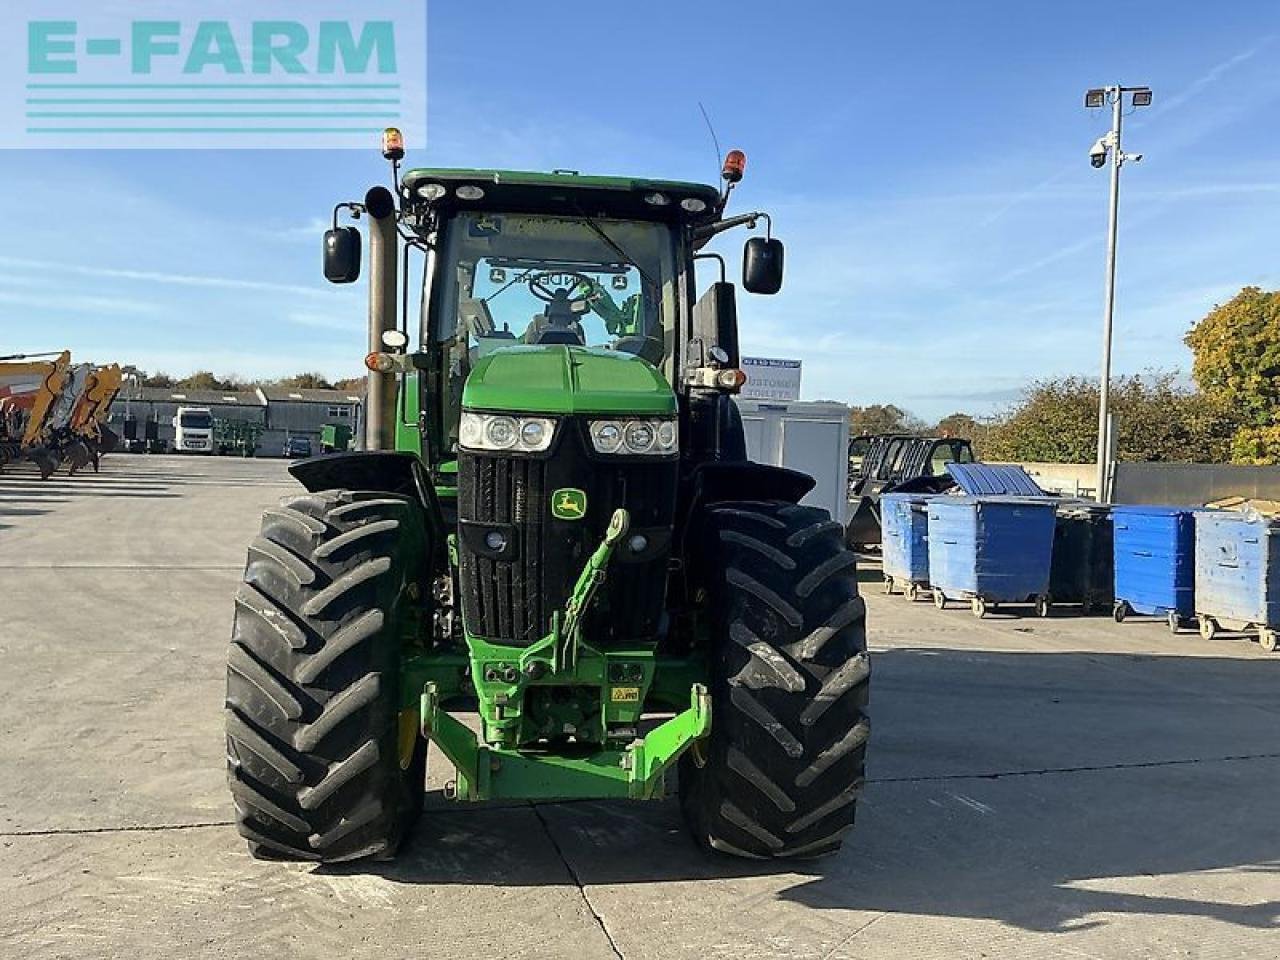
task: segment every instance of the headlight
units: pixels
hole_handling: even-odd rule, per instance
[[[539,452],[548,449],[554,436],[555,422],[548,418],[483,414],[463,411],[459,431],[459,443],[464,448],[476,450],[495,451]]]
[[[606,454],[633,455],[666,455],[674,453],[678,448],[678,431],[674,420],[651,420],[630,419],[593,421],[589,425],[589,432],[595,452]]]
[[[596,421],[591,424],[589,430],[594,448],[598,452],[608,454],[617,453],[622,444],[623,440],[621,424],[613,421]]]

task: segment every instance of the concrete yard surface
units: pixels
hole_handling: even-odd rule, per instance
[[[392,862],[322,867],[254,861],[230,824],[221,713],[233,593],[262,508],[294,489],[283,461],[116,455],[104,458],[101,472],[49,480],[10,466],[0,480],[0,958],[516,958],[1014,958],[1280,958],[1280,660],[1243,638],[1172,637],[1163,622],[1058,615],[1045,621],[1003,610],[985,619],[881,594],[877,570],[864,571],[873,667],[869,780],[854,830],[837,857],[788,865],[706,858],[686,836],[675,800],[646,804],[588,802],[460,807],[441,797],[449,765],[433,755],[427,811],[409,846]]]

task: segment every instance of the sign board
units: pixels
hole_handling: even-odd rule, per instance
[[[748,379],[739,396],[746,399],[797,401],[800,396],[801,360],[751,357],[742,356],[740,366]]]

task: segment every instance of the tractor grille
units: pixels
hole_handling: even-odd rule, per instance
[[[563,609],[586,560],[601,541],[613,510],[625,506],[631,514],[631,533],[616,550],[606,581],[584,626],[594,645],[613,646],[652,642],[661,627],[675,500],[677,462],[598,457],[589,453],[581,422],[564,422],[549,457],[538,458],[461,452],[459,459],[459,561],[463,612],[468,632],[493,641],[526,646],[549,633],[552,614]],[[557,520],[551,513],[551,496],[561,488],[578,488],[587,494],[586,516],[581,520]],[[640,555],[631,552],[626,541],[639,532],[650,544]],[[508,543],[501,551],[486,545],[487,534],[499,532]]]

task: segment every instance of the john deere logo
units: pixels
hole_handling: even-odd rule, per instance
[[[575,488],[563,488],[555,491],[552,496],[552,513],[555,518],[565,520],[574,520],[581,519],[585,516],[587,501],[585,492]]]

